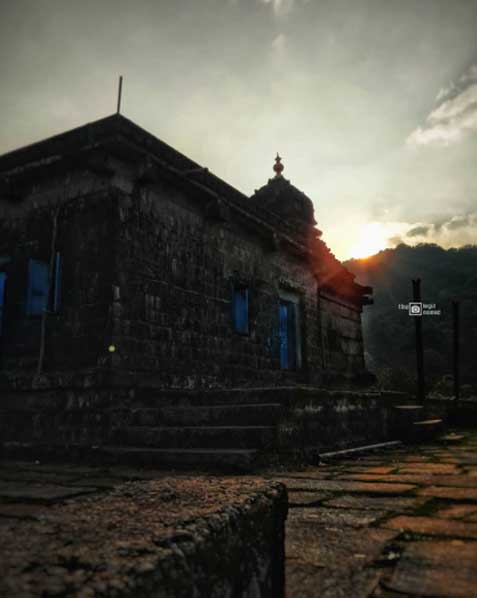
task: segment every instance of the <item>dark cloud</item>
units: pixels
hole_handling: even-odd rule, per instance
[[[436,99],[436,106],[427,117],[425,125],[414,130],[407,140],[410,145],[442,144],[447,145],[461,140],[466,133],[477,133],[477,64],[473,64],[456,80],[447,87],[440,90]]]
[[[401,237],[399,236],[392,236],[394,237],[390,237],[388,241],[393,247],[404,243]]]
[[[418,226],[411,228],[406,234],[407,237],[422,236],[427,236],[431,227],[429,226]]]
[[[433,223],[433,231],[437,233],[441,231],[444,226],[446,225],[449,220],[448,218],[444,217],[445,218],[440,218]]]
[[[452,231],[477,225],[477,213],[471,212],[465,213],[467,214],[456,216],[441,216],[434,218],[432,218],[433,222],[428,228],[428,233],[440,234],[445,230]],[[406,234],[409,236],[414,236],[410,234],[416,229],[412,229]]]
[[[449,230],[453,230],[465,227],[470,225],[471,223],[471,216],[470,214],[466,216],[454,218],[447,222],[445,227]]]

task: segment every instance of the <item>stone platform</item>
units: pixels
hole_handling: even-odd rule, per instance
[[[395,407],[408,399],[400,393],[371,390],[336,390],[307,386],[166,391],[147,387],[135,388],[50,388],[45,381],[45,388],[29,389],[26,381],[24,387],[17,385],[5,391],[0,409],[0,450],[8,458],[61,459],[89,463],[145,465],[166,469],[214,467],[236,472],[253,471],[272,461],[315,461],[318,453],[403,438],[412,424],[413,412],[397,427]]]
[[[191,575],[203,596],[283,596],[283,540],[281,532],[285,510],[283,487],[274,485],[275,481],[287,485],[289,505],[285,544],[286,598],[420,598],[477,598],[477,433],[466,430],[463,439],[451,434],[436,442],[377,451],[354,459],[331,460],[315,467],[261,471],[261,476],[211,476],[206,473],[183,474],[116,467],[104,469],[73,466],[7,462],[0,467],[0,594],[14,597],[51,596],[150,596],[160,584],[164,596],[189,596]]]
[[[117,468],[108,470],[75,466],[47,465],[22,462],[8,462],[0,466],[0,595],[5,598],[26,598],[53,596],[86,598],[101,597],[212,597],[219,598],[260,597],[275,598],[283,595],[284,579],[283,531],[286,514],[286,495],[284,486],[258,478],[162,475],[156,472],[139,472]]]

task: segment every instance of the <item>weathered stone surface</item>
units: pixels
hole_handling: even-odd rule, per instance
[[[375,456],[357,460],[343,460],[329,465],[325,470],[314,468],[298,472],[287,471],[283,479],[291,488],[301,486],[303,490],[291,490],[311,497],[326,488],[335,495],[315,506],[292,507],[287,525],[287,591],[289,596],[310,598],[318,596],[336,597],[391,598],[422,596],[449,598],[477,598],[477,552],[477,519],[472,472],[462,466],[463,459],[472,460],[473,449],[467,449],[463,458],[452,448],[444,455],[439,449],[426,446],[418,450],[427,453],[423,459],[414,447],[382,454],[382,461]],[[362,494],[355,484],[362,478],[364,484],[373,482],[382,487],[394,480],[416,482],[415,488],[396,495]],[[370,557],[366,543],[374,532],[387,530],[394,533],[382,543],[375,558]],[[421,552],[408,558],[408,550],[416,538],[420,539]],[[408,462],[413,473],[393,474],[404,469]],[[360,544],[353,550],[353,537],[357,531]],[[454,481],[466,487],[437,485]],[[447,464],[453,460],[452,467],[441,467],[443,458]],[[466,552],[460,564],[460,551],[463,546]],[[445,543],[436,540],[441,537],[449,538]],[[357,476],[357,480],[343,479]],[[426,471],[419,469],[429,464]],[[385,513],[382,520],[375,518]],[[442,549],[433,548],[442,543]],[[472,446],[466,439],[466,446]]]
[[[356,567],[332,570],[307,563],[292,563],[287,567],[286,590],[286,598],[351,598],[368,598],[376,587],[379,582],[382,573],[374,569],[364,569],[360,567],[361,559],[356,558]]]
[[[435,517],[403,516],[399,516],[389,520],[384,523],[384,527],[402,531],[408,531],[414,533],[435,536],[445,536],[459,538],[464,538],[477,539],[477,524],[450,520],[445,520]]]
[[[12,482],[0,482],[0,498],[15,499],[19,499],[23,501],[40,502],[49,502],[92,493],[96,490],[91,487],[84,487],[80,486],[76,488],[56,485],[48,485],[36,483],[32,484]]]
[[[391,495],[403,493],[414,489],[416,487],[410,484],[392,483],[364,483],[347,481],[329,480],[315,480],[298,477],[293,478],[277,477],[276,479],[287,485],[291,490],[308,491],[312,491],[355,492],[370,494],[387,494]]]
[[[1,527],[0,594],[9,598],[20,596],[25,598],[59,594],[66,596],[108,596],[119,595],[129,597],[157,595],[157,589],[161,588],[161,596],[173,598],[194,596],[220,598],[262,597],[272,598],[283,596],[283,536],[286,511],[286,495],[282,486],[254,478],[201,478],[183,477],[128,483],[110,493],[49,507],[46,517],[36,520],[0,518]]]
[[[477,501],[477,488],[452,487],[438,486],[428,486],[418,490],[417,494],[421,496],[440,498],[466,501]]]
[[[335,569],[345,566],[351,562],[361,561],[360,565],[372,563],[379,555],[386,543],[396,536],[397,532],[391,530],[371,529],[364,534],[359,530],[335,527],[329,528],[327,534],[323,534],[323,526],[318,522],[303,521],[302,523],[296,522],[291,526],[287,526],[286,549],[287,558],[294,562],[298,562]]]
[[[73,474],[67,474],[36,470],[22,470],[16,471],[0,467],[0,481],[14,481],[28,483],[34,483],[39,481],[68,486],[71,483],[78,482],[84,486],[84,480],[79,473]]]
[[[404,474],[408,473],[417,474],[449,474],[460,473],[460,470],[457,465],[448,463],[436,463],[431,462],[425,463],[413,464],[409,463],[404,466],[399,468],[399,474]]]
[[[391,579],[386,584],[390,589],[405,594],[439,598],[475,598],[477,594],[477,543],[462,543],[457,546],[449,541],[444,542],[422,542],[410,544],[405,550]]]
[[[322,507],[316,508],[295,508],[290,511],[289,518],[290,523],[296,522],[309,522],[323,525],[327,527],[338,528],[342,526],[348,526],[357,528],[369,526],[385,515],[385,511],[372,510],[370,509],[361,511],[354,509],[335,509]]]
[[[460,462],[477,450],[466,440],[466,451],[455,452],[453,446],[445,456],[436,448],[422,447],[428,463],[439,465],[443,458],[456,460],[458,473],[437,473],[438,467],[430,467],[434,472],[393,475],[389,470],[404,469],[405,459],[413,456],[414,447],[374,454],[366,459],[343,460],[330,465],[267,473],[273,478],[279,477],[296,490],[290,489],[290,511],[287,523],[287,597],[314,598],[318,596],[352,598],[415,596],[475,597],[470,588],[475,587],[471,569],[472,553],[466,548],[475,545],[477,499],[463,498],[474,487],[439,486],[440,481],[476,479]],[[104,573],[92,578],[87,559],[94,559],[97,549],[81,552],[81,569],[73,572],[70,563],[80,545],[74,542],[63,560],[46,565],[40,575],[35,569],[31,575],[52,592],[66,592],[80,583],[89,588],[88,580],[95,579],[98,597],[114,587],[126,593],[132,592],[131,575],[135,581],[134,592],[142,591],[138,578],[157,570],[157,563],[149,551],[149,532],[162,539],[161,525],[168,527],[183,516],[193,519],[198,512],[220,524],[211,510],[217,502],[224,504],[233,496],[244,498],[254,489],[254,477],[213,478],[203,475],[199,484],[191,483],[189,474],[174,477],[175,482],[183,481],[186,498],[185,511],[178,508],[180,493],[174,490],[164,473],[119,467],[85,472],[80,477],[87,486],[96,484],[94,497],[86,497],[80,501],[94,506],[100,504],[100,480],[104,480],[106,490],[110,483],[134,479],[140,481],[127,484],[111,494],[115,515],[109,519],[108,509],[101,508],[102,521],[111,521],[107,534],[121,533],[126,519],[124,534],[132,532],[132,540],[119,545],[112,559],[114,575]],[[11,499],[9,504],[0,504],[0,530],[3,538],[10,534],[16,537],[19,523],[35,526],[35,541],[47,547],[53,546],[62,517],[54,514],[66,507],[19,503]],[[428,556],[423,553],[414,568],[415,576],[398,573],[406,561],[406,551],[418,537]],[[155,549],[165,550],[182,542],[186,555],[191,556],[188,531],[183,525]],[[41,470],[45,471],[44,483],[50,487],[55,472],[76,477],[76,468],[45,465],[32,468],[36,477]],[[369,491],[369,486],[387,489],[390,483],[382,479],[419,480],[420,486],[404,484],[404,490],[389,495]],[[161,517],[142,478],[161,485],[160,505],[168,511]],[[337,479],[344,475],[358,475],[359,469],[379,468],[375,473],[360,471],[369,481]],[[75,534],[87,525],[86,517],[80,522],[69,512]],[[23,472],[29,468],[20,463],[16,465],[21,478],[16,483],[24,484]],[[120,569],[132,562],[141,564],[126,574]],[[446,544],[439,554],[434,554],[433,545]],[[459,594],[450,593],[454,575]],[[96,531],[90,542],[105,542]],[[460,551],[463,546],[465,554],[460,567]],[[95,525],[99,516],[96,512],[90,521]],[[457,569],[456,574],[449,565],[453,560]],[[424,462],[410,460],[418,467]],[[179,596],[182,586],[174,586]],[[199,570],[196,579],[204,579]],[[437,541],[441,537],[447,538],[446,542]],[[77,482],[68,482],[70,488]]]
[[[375,467],[365,468],[364,473],[371,474],[389,474],[393,472],[396,468],[397,467],[389,466],[379,466]]]
[[[457,519],[466,519],[472,520],[472,517],[477,516],[477,504],[455,504],[441,509],[435,513],[436,516],[444,518]]]
[[[477,477],[461,475],[435,475],[413,474],[403,474],[399,473],[397,474],[376,476],[368,474],[346,474],[339,476],[339,479],[348,480],[353,480],[366,482],[371,481],[387,483],[392,483],[405,484],[445,486],[472,488],[477,488]]]
[[[359,495],[342,495],[323,502],[324,506],[347,509],[383,509],[389,512],[406,512],[417,508],[423,505],[428,499],[421,497],[378,497],[376,496],[370,497]]]
[[[5,517],[19,519],[37,519],[45,517],[46,511],[42,505],[34,504],[28,504],[16,503],[12,504],[6,503],[0,503],[0,517]]]
[[[286,547],[287,561],[287,598],[292,597],[314,598],[318,596],[332,597],[337,596],[363,598],[369,595],[378,582],[380,574],[375,570],[364,568],[375,560],[385,545],[394,537],[395,533],[386,530],[368,529],[366,533],[346,527],[329,527],[325,529],[321,524],[307,521],[287,525]]]
[[[304,491],[296,491],[290,489],[288,492],[288,500],[290,506],[302,506],[313,505],[322,501],[329,498],[332,494],[324,492]]]

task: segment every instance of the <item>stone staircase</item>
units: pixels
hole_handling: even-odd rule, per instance
[[[394,438],[413,443],[424,442],[432,439],[438,436],[444,432],[444,423],[442,419],[431,414],[430,409],[422,405],[414,404],[406,404],[402,405],[394,405],[391,419],[390,432]]]
[[[282,414],[282,403],[262,402],[258,397],[255,402],[234,404],[192,404],[186,399],[182,399],[186,404],[179,404],[153,407],[142,404],[132,406],[129,420],[116,437],[114,445],[102,449],[108,458],[122,463],[128,462],[174,468],[227,466],[238,469],[251,469],[261,451],[273,448],[275,441],[276,425]],[[220,395],[215,398],[220,401]]]
[[[76,460],[179,469],[214,468],[248,471],[261,464],[274,452],[288,458],[306,459],[329,451],[358,447],[391,440],[414,442],[426,441],[440,434],[443,428],[442,419],[432,416],[433,408],[404,403],[398,392],[328,390],[308,387],[192,391],[157,391],[148,387],[127,398],[104,401],[101,408],[92,409],[87,405],[74,409],[64,403],[46,403],[43,398],[22,404],[13,402],[7,411],[0,412],[0,437],[6,457],[32,455],[35,459],[72,458]]]

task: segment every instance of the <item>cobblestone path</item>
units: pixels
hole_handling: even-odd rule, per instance
[[[288,486],[290,508],[287,525],[286,549],[287,559],[287,598],[401,598],[418,596],[456,598],[477,597],[477,433],[466,433],[461,441],[401,448],[296,471],[280,472],[272,476]]]
[[[421,596],[436,598],[477,598],[477,433],[466,432],[462,441],[404,447],[299,470],[274,472],[265,476],[287,484],[290,504],[286,537],[287,570],[286,574],[287,598],[401,598]],[[126,482],[159,479],[172,473],[120,468],[104,469],[62,465],[3,462],[0,467],[0,535],[14,521],[41,521],[46,511],[57,505],[115,491]]]

